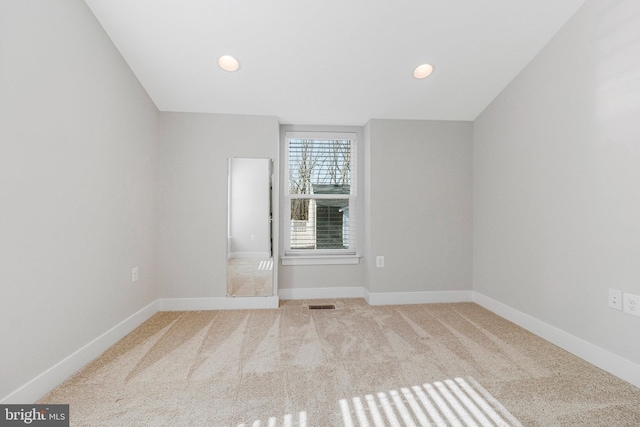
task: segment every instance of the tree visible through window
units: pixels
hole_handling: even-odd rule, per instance
[[[355,167],[355,137],[341,138],[287,137],[288,160],[287,165],[289,187],[287,196],[290,209],[290,225],[288,246],[290,251],[321,251],[325,250],[355,253],[355,232],[352,230],[355,206],[355,187],[352,181],[352,174]]]

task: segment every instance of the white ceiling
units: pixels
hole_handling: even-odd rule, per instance
[[[579,0],[152,0],[85,0],[159,109],[165,111],[268,115],[277,116],[284,124],[333,124],[362,125],[372,118],[449,120],[474,120],[507,84],[517,75],[586,0]],[[224,54],[234,55],[242,64],[236,73],[223,72],[217,65],[217,58]],[[413,69],[426,61],[436,66],[433,75],[424,81],[412,78]]]

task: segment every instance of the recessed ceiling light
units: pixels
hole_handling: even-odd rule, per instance
[[[417,79],[423,79],[431,75],[434,69],[433,65],[427,64],[423,64],[417,67],[416,67],[413,73],[413,76]]]
[[[230,72],[234,72],[238,70],[239,68],[239,62],[233,57],[229,55],[222,55],[218,60],[218,65],[224,70]]]

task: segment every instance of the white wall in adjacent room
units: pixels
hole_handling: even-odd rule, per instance
[[[230,158],[229,167],[229,209],[228,220],[230,244],[229,250],[233,257],[267,258],[271,256],[270,207],[271,193],[270,189],[271,159],[241,158]]]

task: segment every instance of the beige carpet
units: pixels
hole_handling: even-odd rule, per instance
[[[351,426],[406,425],[613,426],[640,426],[640,390],[471,303],[371,307],[363,300],[283,301],[280,309],[236,311],[160,312],[44,398],[39,403],[69,403],[72,426]],[[336,304],[336,310],[308,310],[308,303]]]

